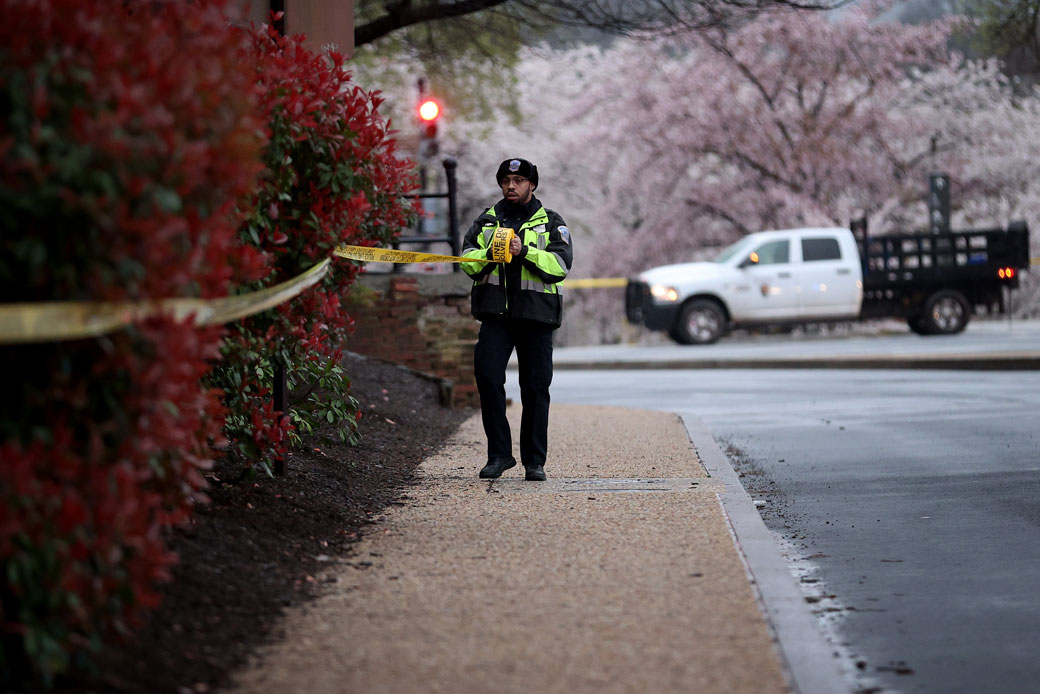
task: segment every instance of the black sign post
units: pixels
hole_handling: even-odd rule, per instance
[[[936,234],[949,233],[950,229],[950,179],[948,175],[943,173],[934,173],[929,175],[929,232]]]

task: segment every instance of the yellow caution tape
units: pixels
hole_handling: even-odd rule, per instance
[[[492,259],[472,258],[416,252],[346,245],[337,247],[334,251],[338,256],[354,260],[395,263],[442,262],[511,262],[510,242],[515,235],[513,228],[501,227],[494,232],[491,241]],[[565,288],[605,288],[626,287],[628,278],[618,277],[616,278],[585,278],[566,280]]]
[[[271,308],[297,295],[323,278],[327,272],[331,259],[326,259],[291,280],[251,293],[210,300],[183,298],[130,302],[37,302],[0,305],[0,344],[12,344],[68,340],[99,336],[119,329],[135,321],[158,315],[169,315],[180,321],[193,314],[197,325],[223,324]],[[509,251],[509,244],[515,233],[511,228],[499,228],[492,238],[492,259],[464,257],[346,245],[335,248],[335,255],[352,260],[400,263],[437,262],[509,262],[512,257]]]
[[[343,258],[367,262],[410,263],[471,262],[482,262],[486,263],[497,262],[510,262],[512,258],[509,248],[510,241],[515,235],[514,230],[509,228],[500,228],[495,231],[491,241],[492,259],[480,258],[471,258],[411,251],[406,251],[349,245],[341,245],[334,250],[335,254]]]
[[[495,261],[508,263],[512,261],[512,256],[510,245],[515,233],[513,229],[504,227],[499,227],[493,234],[491,242],[492,256]]]
[[[331,263],[331,259],[326,258],[294,278],[273,286],[247,294],[206,301],[197,299],[191,300],[197,304],[206,303],[213,309],[213,313],[204,322],[208,325],[227,323],[271,308],[298,295],[324,278]]]
[[[325,259],[294,278],[276,285],[249,293],[215,299],[178,298],[135,302],[37,302],[0,305],[0,344],[9,344],[69,340],[97,336],[117,330],[135,321],[158,315],[169,315],[180,321],[194,314],[197,325],[212,325],[225,323],[266,310],[296,296],[322,279],[328,271],[331,259]]]
[[[334,253],[343,258],[367,262],[412,263],[427,262],[431,263],[446,262],[501,262],[482,258],[473,258],[408,251],[357,246],[344,245],[336,248]]]
[[[565,288],[603,288],[626,287],[628,279],[619,277],[617,278],[587,278],[569,279],[565,281]]]

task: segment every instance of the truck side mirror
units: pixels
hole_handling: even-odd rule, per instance
[[[760,259],[757,252],[751,252],[740,264],[738,267],[743,268],[754,265],[758,264]]]

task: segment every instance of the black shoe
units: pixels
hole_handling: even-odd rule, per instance
[[[498,458],[490,460],[479,472],[479,477],[487,479],[499,478],[504,471],[513,467],[516,465],[516,460],[511,457],[509,458]]]
[[[535,465],[533,466],[525,466],[525,479],[528,481],[545,481],[547,478],[542,465]]]

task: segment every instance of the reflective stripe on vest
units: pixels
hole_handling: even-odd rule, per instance
[[[521,279],[521,288],[525,290],[546,293],[556,293],[555,285],[544,283],[536,280],[526,279]]]

